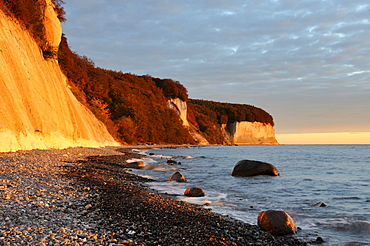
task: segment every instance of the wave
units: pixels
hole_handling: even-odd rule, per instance
[[[353,197],[334,197],[333,200],[361,200],[361,198],[360,197],[356,197],[352,196]]]
[[[162,155],[160,154],[148,153],[149,151],[149,149],[132,149],[131,151],[141,155],[144,156],[149,156],[153,158],[164,159],[170,159],[173,157],[171,156]]]
[[[164,159],[186,159],[203,158],[207,158],[204,156],[198,156],[200,157],[194,156],[189,156],[191,155],[186,156],[176,155],[178,156],[173,156],[158,154],[152,153],[154,152],[150,152],[149,153],[150,149],[132,149],[132,151],[137,153],[138,154],[145,156],[149,156],[153,158]]]
[[[357,220],[359,221],[347,221],[333,224],[334,229],[341,231],[347,231],[352,233],[359,234],[370,235],[370,222],[368,221],[363,221]]]
[[[368,221],[356,220],[350,220],[346,218],[339,218],[335,219],[307,219],[303,220],[306,225],[306,226],[317,227],[324,227],[325,229],[329,229],[342,232],[343,233],[348,232],[352,234],[359,234],[363,235],[368,236],[370,235],[370,222]]]

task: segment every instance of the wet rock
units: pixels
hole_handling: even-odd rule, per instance
[[[322,237],[317,237],[315,241],[311,242],[314,244],[323,244],[325,242]]]
[[[192,197],[203,197],[205,194],[203,189],[197,187],[193,187],[191,188],[187,188],[184,193],[185,196]]]
[[[292,234],[296,233],[297,228],[295,223],[293,219],[285,212],[284,211],[268,210],[269,211],[264,211],[259,214],[258,217],[258,225],[264,230],[269,232],[274,235],[285,235]]]
[[[319,202],[314,204],[310,205],[313,207],[326,207],[327,205],[326,204],[322,202]]]
[[[175,164],[181,165],[181,162],[178,162],[174,160],[167,160],[167,164],[172,165],[177,165]]]
[[[126,164],[126,167],[129,168],[140,169],[145,167],[146,165],[146,163],[142,161],[134,161],[136,162],[131,162]]]
[[[185,176],[184,176],[179,172],[175,172],[169,179],[169,181],[184,182],[186,182],[186,180]]]
[[[234,176],[243,176],[241,177],[252,176],[263,175],[278,176],[280,173],[274,165],[259,161],[249,160],[241,160],[235,165],[231,175]]]

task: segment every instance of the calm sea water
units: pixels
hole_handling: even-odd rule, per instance
[[[150,177],[158,181],[147,183],[151,187],[159,191],[177,195],[179,199],[198,204],[205,204],[215,212],[233,217],[251,224],[257,224],[258,213],[264,210],[274,209],[283,210],[289,213],[300,229],[296,237],[313,240],[320,236],[326,241],[324,245],[370,245],[370,145],[279,145],[275,146],[224,146],[166,149],[135,150],[147,155],[145,159],[149,168],[144,170],[134,170],[136,174]],[[280,176],[234,177],[230,175],[235,164],[242,159],[258,160],[274,164],[280,172]],[[194,186],[205,189],[206,196],[202,198],[187,198],[183,196],[185,189]],[[176,171],[180,171],[187,179],[187,183],[168,182],[167,180]],[[172,159],[182,163],[180,165],[166,165],[166,159]],[[318,203],[325,203],[326,207],[314,206]]]

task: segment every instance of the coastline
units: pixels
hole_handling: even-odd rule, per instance
[[[70,244],[79,245],[307,245],[293,237],[275,237],[254,226],[212,212],[200,206],[179,201],[149,189],[143,184],[147,179],[126,172],[122,165],[128,159],[142,157],[129,151],[134,148],[161,148],[157,145],[143,145],[97,148],[70,148],[62,150],[34,150],[0,154],[0,170],[2,215],[3,219],[0,223],[0,243],[15,245],[23,244],[56,245]],[[160,147],[188,147],[175,145]]]

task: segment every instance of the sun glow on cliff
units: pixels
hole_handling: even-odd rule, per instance
[[[276,134],[277,141],[281,144],[370,144],[370,132],[342,132],[338,133],[313,133],[291,134]]]

